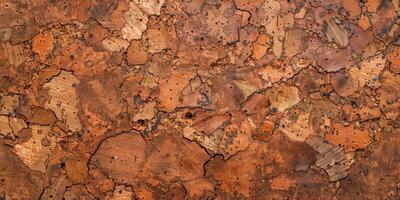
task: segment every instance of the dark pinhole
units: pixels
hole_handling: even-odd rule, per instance
[[[145,121],[141,119],[139,121],[138,119],[138,123],[141,125],[144,125]]]
[[[185,114],[185,118],[189,119],[193,118],[193,114],[190,112],[186,112]]]

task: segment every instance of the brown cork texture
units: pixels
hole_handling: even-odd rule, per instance
[[[0,0],[0,200],[160,200],[219,200],[244,199],[267,200],[400,200],[400,0]]]

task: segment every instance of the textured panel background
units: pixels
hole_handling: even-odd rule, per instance
[[[327,199],[331,200],[400,199],[400,6],[398,0],[40,0],[0,0],[0,199],[108,199],[117,200],[146,199]]]

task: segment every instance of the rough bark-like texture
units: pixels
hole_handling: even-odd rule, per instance
[[[115,0],[0,0],[0,199],[105,199],[109,200],[154,199],[344,199],[400,199],[400,0]]]

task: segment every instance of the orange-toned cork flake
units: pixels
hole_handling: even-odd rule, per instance
[[[41,62],[45,62],[48,55],[50,55],[54,47],[54,37],[51,31],[45,31],[41,33],[40,33],[34,37],[33,36],[32,43],[32,51],[35,53],[37,53]]]

